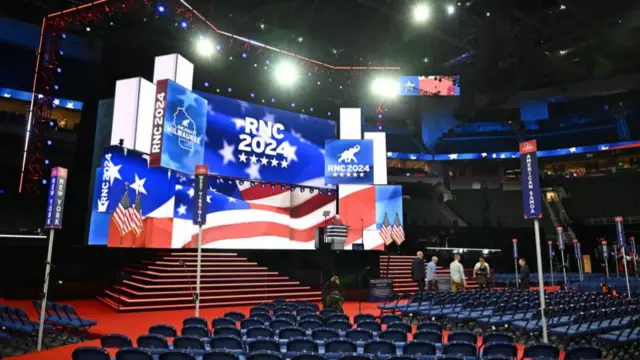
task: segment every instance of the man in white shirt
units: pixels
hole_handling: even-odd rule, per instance
[[[464,268],[460,262],[460,254],[454,254],[454,261],[450,265],[451,286],[452,292],[464,291],[466,284],[466,280],[464,272]]]
[[[476,280],[478,285],[480,289],[485,289],[488,284],[488,280],[490,276],[490,269],[489,264],[485,261],[484,257],[480,256],[478,261],[475,265],[473,271],[473,276]]]

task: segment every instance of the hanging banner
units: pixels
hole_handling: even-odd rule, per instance
[[[513,257],[516,259],[518,259],[518,249],[517,245],[518,241],[515,237],[513,240],[512,238],[513,248]]]
[[[564,250],[563,232],[563,228],[560,226],[558,227],[556,227],[557,235],[557,239],[558,247],[560,250]]]
[[[373,140],[327,140],[325,143],[325,184],[373,184]]]
[[[576,243],[576,257],[578,261],[581,261],[582,257],[581,249],[581,245],[578,241],[578,243]]]
[[[624,248],[625,244],[625,237],[624,226],[623,222],[624,220],[622,216],[617,216],[619,217],[615,217],[616,230],[617,238],[617,244],[620,249]]]
[[[542,218],[542,203],[539,180],[539,174],[537,154],[537,144],[536,139],[518,144],[519,148],[521,164],[521,173],[522,189],[524,216],[525,219],[538,218]]]
[[[194,202],[193,221],[194,225],[203,225],[206,223],[207,207],[208,179],[208,166],[204,165],[199,165],[195,167],[194,188]]]
[[[553,258],[554,254],[552,245],[553,243],[552,241],[548,241],[548,249],[549,257],[552,258]]]
[[[632,258],[635,259],[637,257],[636,248],[635,238],[634,237],[630,237],[629,239],[630,243],[630,250],[632,254],[631,255]]]
[[[580,258],[579,254],[579,250],[578,243],[577,239],[573,239],[572,241],[574,249],[574,256],[578,259]]]
[[[57,167],[52,168],[48,197],[46,212],[46,220],[45,227],[51,229],[60,229],[62,226],[64,203],[66,192],[66,187],[68,172],[67,168]]]
[[[605,240],[601,240],[602,249],[603,253],[603,259],[606,260],[608,259],[608,253],[607,242]]]

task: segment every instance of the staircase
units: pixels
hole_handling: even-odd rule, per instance
[[[202,251],[200,303],[201,307],[251,305],[275,299],[321,301],[320,291],[316,291],[274,271],[268,269],[234,253]],[[98,299],[114,309],[121,311],[138,311],[161,310],[190,308],[194,307],[193,295],[195,291],[197,260],[197,252],[166,252],[159,254],[150,261],[144,261],[132,267],[123,269],[123,274],[113,287],[105,291]]]
[[[388,277],[393,279],[394,293],[418,292],[417,284],[411,279],[411,263],[415,256],[395,255],[380,255],[379,259],[380,277]],[[437,266],[436,271],[436,278],[442,278],[449,279],[449,267]],[[472,269],[466,269],[465,272],[467,276],[467,289],[473,289],[478,287],[478,286],[471,276]],[[425,259],[425,273],[426,271],[426,263],[431,260]]]

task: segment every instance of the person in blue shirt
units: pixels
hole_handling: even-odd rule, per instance
[[[433,255],[431,262],[428,263],[427,266],[426,278],[429,292],[430,291],[438,291],[438,287],[436,275],[436,266],[438,261],[438,257],[434,256]]]

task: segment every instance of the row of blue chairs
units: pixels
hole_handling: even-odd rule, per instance
[[[88,337],[88,332],[93,326],[97,325],[97,321],[81,317],[72,305],[50,302],[46,302],[45,307],[45,323],[52,326],[57,330],[61,330],[65,332],[74,332],[83,334]],[[41,310],[42,302],[41,300],[34,300],[32,303],[39,318]]]

